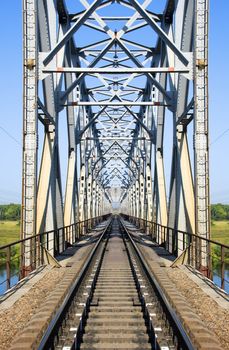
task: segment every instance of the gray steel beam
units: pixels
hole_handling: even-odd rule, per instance
[[[160,102],[144,101],[135,102],[129,101],[125,101],[121,100],[123,101],[106,101],[108,102],[102,101],[101,102],[95,101],[76,101],[69,103],[68,103],[63,106],[163,106],[161,105],[169,107],[170,105]]]
[[[84,73],[93,74],[97,73],[110,74],[125,74],[135,73],[139,74],[160,73],[189,73],[190,69],[187,67],[181,68],[183,67],[152,67],[144,68],[146,67],[140,68],[118,68],[120,67],[114,68],[113,69],[111,65],[110,68],[99,68],[95,67],[91,68],[79,67],[48,67],[41,69],[45,73],[74,73],[79,74]]]
[[[57,53],[72,37],[75,32],[81,27],[83,23],[91,14],[95,9],[102,1],[103,0],[95,0],[91,5],[89,9],[84,12],[84,13],[77,21],[67,32],[64,36],[55,46],[49,53],[43,62],[46,66],[53,58]]]
[[[138,11],[152,28],[166,44],[177,56],[185,65],[187,65],[189,61],[188,60],[178,47],[172,42],[168,36],[154,20],[154,19],[149,16],[148,14],[141,6],[136,0],[128,0],[134,5],[132,6],[138,10]]]

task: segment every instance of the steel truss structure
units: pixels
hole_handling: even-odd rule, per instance
[[[208,101],[208,0],[171,0],[165,1],[137,0],[24,0],[24,117],[22,231],[23,239],[36,233],[51,230],[111,211],[121,202],[122,212],[182,230],[196,233],[203,237],[209,238]],[[65,194],[62,190],[60,152],[61,144],[59,140],[60,121],[66,118],[68,134],[68,161]],[[170,118],[172,139],[170,148],[172,152],[170,186],[166,190],[164,139],[166,120]],[[38,163],[38,122],[43,125],[44,137],[42,156]],[[187,129],[193,130],[193,161],[190,160]],[[202,265],[207,266],[203,257]]]

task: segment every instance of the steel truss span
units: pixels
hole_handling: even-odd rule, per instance
[[[23,8],[24,44],[24,93],[22,239],[40,232],[49,231],[113,211],[118,210],[127,214],[174,228],[172,235],[178,229],[209,238],[208,104],[208,0],[118,0],[24,0]],[[61,176],[63,168],[60,155],[62,151],[61,136],[63,121],[66,120],[68,143],[66,178]],[[164,133],[172,135],[169,150],[172,155],[168,165],[165,143],[170,141],[164,138]],[[31,265],[31,247],[25,245],[25,267]],[[170,182],[165,178],[165,165],[171,168]],[[208,265],[204,253],[201,257],[203,268]],[[43,145],[38,137],[38,131],[44,134]],[[193,143],[189,157],[189,142]],[[51,246],[54,239],[49,242]]]

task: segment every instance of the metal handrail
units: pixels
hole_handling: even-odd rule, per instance
[[[111,215],[110,214],[106,214],[106,215],[94,217],[89,219],[83,220],[85,221],[79,221],[73,224],[72,224],[55,229],[57,230],[44,231],[46,232],[36,234],[27,238],[21,239],[5,245],[0,246],[0,250],[7,248],[13,245],[19,244],[31,239],[32,239],[45,235],[52,233],[58,230],[62,230],[68,228],[73,227],[76,225],[82,224],[86,222],[99,219],[107,215]]]
[[[206,276],[212,280],[213,278],[213,270],[212,263],[217,262],[217,266],[219,266],[221,271],[220,274],[215,273],[221,280],[220,287],[225,290],[225,284],[229,285],[229,281],[225,277],[225,264],[226,266],[225,257],[229,250],[229,246],[225,244],[218,242],[214,240],[199,236],[196,234],[177,229],[144,219],[125,214],[121,214],[124,218],[138,226],[139,229],[150,229],[148,233],[149,235],[153,234],[157,244],[162,244],[167,251],[172,254],[178,257],[184,250],[188,250],[188,264],[203,273],[203,267],[200,262],[201,254],[205,254],[208,264],[207,269],[208,270],[204,271]],[[213,244],[219,248],[219,252],[220,256],[215,256],[213,261],[212,252],[211,248]],[[201,241],[206,243],[207,248],[205,251],[201,250],[200,245]],[[173,232],[173,236],[171,239],[169,236],[169,232]],[[181,236],[180,238],[177,236]],[[180,247],[178,246],[180,243]]]
[[[124,214],[120,214],[123,216],[128,216],[130,218],[139,220],[143,221],[147,223],[154,224],[160,227],[168,229],[175,230],[178,232],[183,233],[187,235],[193,236],[199,238],[200,238],[205,241],[218,245],[222,246],[228,249],[229,249],[229,245],[226,245],[224,244],[213,240],[198,236],[199,235],[195,234],[178,229],[175,229],[169,226],[167,226],[151,221],[145,219],[132,216]]]
[[[6,287],[4,292],[11,288],[12,277],[17,276],[19,281],[28,274],[23,269],[23,261],[25,257],[25,254],[29,254],[33,256],[27,269],[30,272],[44,264],[44,252],[42,248],[45,248],[49,253],[51,252],[55,256],[62,253],[66,250],[66,242],[72,244],[76,243],[85,232],[85,228],[91,227],[106,219],[111,215],[107,214],[80,221],[70,225],[61,227],[57,229],[39,233],[29,237],[15,241],[5,245],[0,246],[0,254],[4,252],[4,257],[0,257],[3,261],[0,260],[0,268],[6,272],[6,277],[0,284],[0,286],[5,284]],[[31,244],[31,248],[25,253],[22,248],[26,241]],[[14,247],[20,251],[15,253],[17,254],[12,253]],[[53,235],[53,237],[49,236]]]

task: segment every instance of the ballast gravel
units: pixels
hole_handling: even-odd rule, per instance
[[[42,304],[44,300],[53,290],[57,285],[60,280],[61,280],[66,269],[62,267],[58,268],[53,268],[45,274],[45,276],[39,281],[25,294],[8,309],[0,312],[0,350],[4,350],[8,349],[11,343],[14,339],[17,334],[23,330],[27,323],[30,319],[36,312]]]

